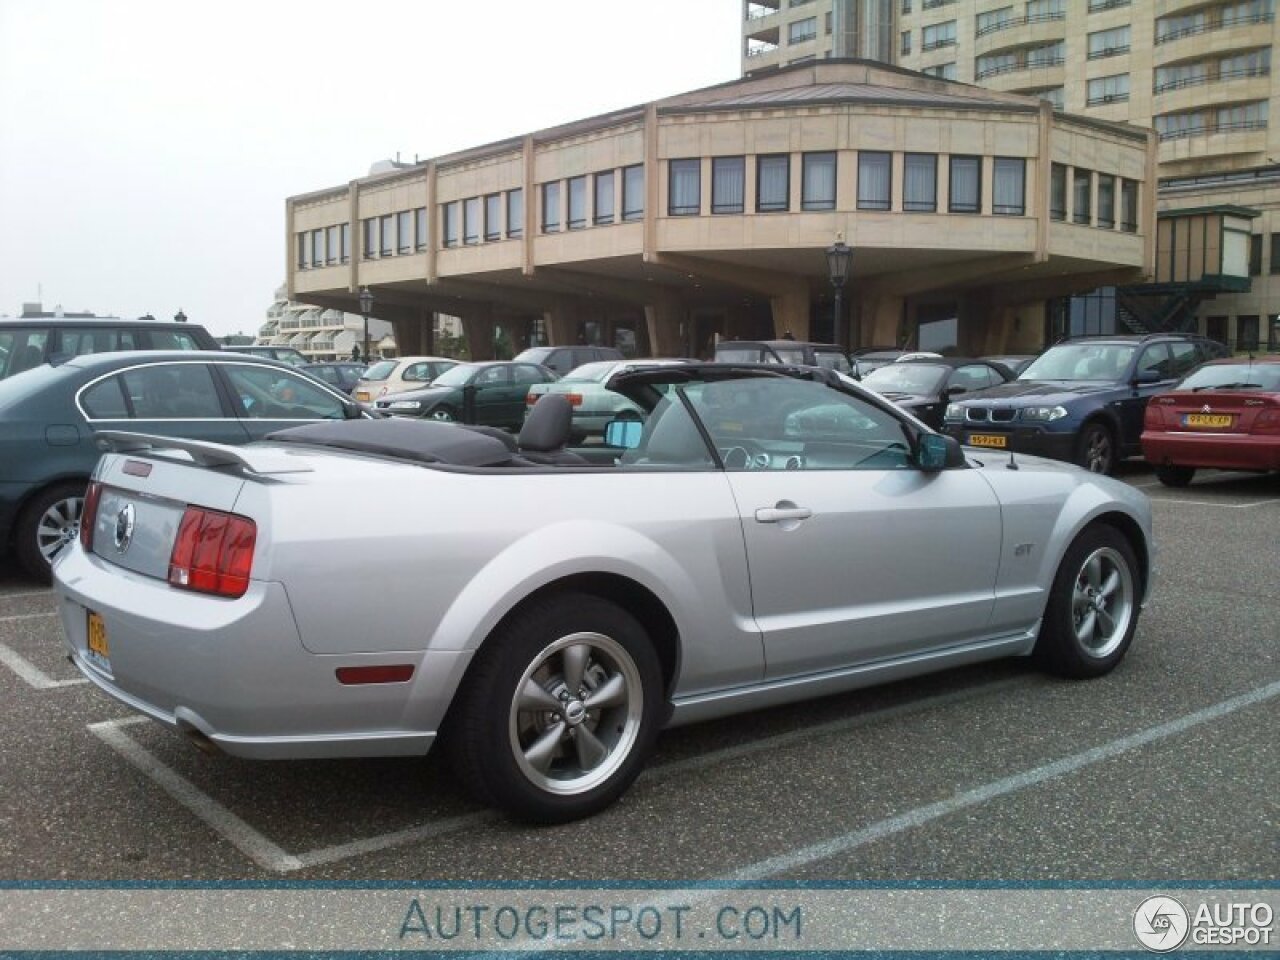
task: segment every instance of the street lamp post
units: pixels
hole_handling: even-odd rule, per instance
[[[369,317],[374,299],[373,295],[366,286],[361,288],[359,295],[359,303],[363,321],[363,359],[366,364],[370,362],[369,349]]]
[[[833,336],[838,343],[841,338],[839,328],[843,318],[843,309],[842,292],[848,277],[853,251],[840,238],[825,251],[830,279],[834,290]],[[850,347],[855,349],[858,345],[855,341]]]

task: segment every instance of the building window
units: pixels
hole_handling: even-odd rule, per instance
[[[947,63],[931,66],[925,68],[921,71],[927,75],[946,80],[956,80],[956,63],[953,61]]]
[[[1088,34],[1088,59],[1093,60],[1128,53],[1130,49],[1130,26],[1123,26]]]
[[[1031,48],[1027,52],[1027,67],[1034,70],[1053,66],[1062,65],[1065,61],[1065,42],[1060,40],[1040,46]]]
[[[380,243],[379,247],[380,255],[384,257],[394,255],[395,233],[394,215],[385,215],[380,218]]]
[[[1261,234],[1252,234],[1250,237],[1249,260],[1249,276],[1259,276],[1262,272],[1262,254],[1263,238]]]
[[[309,266],[307,245],[308,243],[308,234],[305,232],[296,233],[297,249],[296,267],[300,269],[305,269]]]
[[[1269,273],[1274,274],[1280,273],[1280,234],[1272,233],[1270,239],[1270,252]]]
[[[904,157],[903,210],[909,212],[936,212],[937,164],[937,155],[927,154],[906,153]]]
[[[1131,0],[1089,0],[1088,12],[1092,13],[1130,5]]]
[[[1025,214],[1025,162],[1024,158],[996,157],[993,162],[993,215],[1021,216]]]
[[[442,206],[442,239],[444,247],[456,247],[459,240],[459,224],[460,204],[457,200]]]
[[[1122,179],[1120,192],[1121,200],[1120,229],[1125,232],[1136,233],[1138,222],[1138,184],[1136,180]]]
[[[912,30],[901,31],[901,40],[900,51],[902,55],[909,55],[911,51]]]
[[[745,192],[745,157],[717,157],[712,160],[712,204],[711,213],[716,214],[738,214],[744,212]]]
[[[622,169],[623,177],[622,220],[627,221],[641,220],[644,216],[645,206],[645,196],[644,169],[643,165],[633,165]]]
[[[311,232],[312,244],[312,267],[320,267],[324,264],[325,258],[325,236],[323,230],[315,230]]]
[[[1205,333],[1208,338],[1225,345],[1228,343],[1228,317],[1224,315],[1211,316],[1206,319],[1206,328]]]
[[[555,233],[561,230],[561,215],[560,208],[561,186],[559,181],[544,183],[542,187],[542,211],[541,228],[543,233]]]
[[[1120,74],[1088,80],[1087,95],[1087,106],[1093,106],[1115,102],[1123,102],[1129,100],[1129,74]]]
[[[1115,180],[1113,176],[1099,173],[1098,178],[1097,227],[1111,229],[1115,227]]]
[[[412,215],[410,211],[404,211],[396,213],[397,244],[397,253],[402,254],[407,254],[411,252],[413,244],[412,223]]]
[[[1065,19],[1064,0],[1029,0],[1026,4],[1026,16],[1028,22],[1036,22]]]
[[[954,46],[956,42],[956,21],[952,20],[943,23],[925,26],[922,31],[922,51],[928,51],[947,46]]]
[[[594,213],[593,220],[596,225],[602,225],[613,224],[615,217],[615,175],[613,170],[595,174],[594,183]]]
[[[426,207],[421,207],[414,210],[415,250],[420,251],[427,249],[429,239],[427,231]]]
[[[523,235],[524,213],[523,192],[522,188],[517,188],[507,192],[507,216],[506,220],[507,234],[508,238],[518,238]]]
[[[1052,220],[1066,221],[1067,197],[1067,170],[1064,165],[1053,163],[1051,169],[1051,184],[1050,215]]]
[[[789,210],[789,166],[790,156],[785,154],[763,155],[757,158],[757,196],[756,211],[761,212],[776,212]]]
[[[334,264],[338,262],[338,258],[340,254],[339,245],[339,225],[334,225],[327,228],[326,257],[326,264]]]
[[[377,239],[377,227],[378,223],[376,218],[370,218],[362,221],[363,225],[363,232],[362,259],[372,259],[376,254],[378,244]]]
[[[481,231],[481,199],[476,197],[466,199],[463,203],[463,244],[472,245],[479,243]]]
[[[345,264],[350,262],[350,223],[342,223],[340,226],[340,252],[341,262]]]
[[[891,206],[891,192],[892,166],[891,153],[859,151],[858,159],[857,208],[871,210],[889,210]]]
[[[817,34],[817,21],[815,16],[789,23],[788,30],[788,44],[793,45],[813,40]]]
[[[1074,169],[1073,174],[1073,222],[1077,224],[1091,224],[1092,188],[1092,174],[1090,170]]]
[[[803,153],[802,160],[801,209],[806,210],[833,210],[836,205],[836,189],[837,161],[835,152]]]
[[[485,224],[484,237],[486,241],[498,241],[502,236],[502,195],[494,193],[486,196],[484,200],[485,210]]]
[[[912,13],[912,0],[902,0],[901,7],[901,14],[908,15]]]
[[[1236,350],[1242,350],[1257,351],[1259,344],[1259,317],[1255,315],[1237,316],[1237,337]]]
[[[693,157],[692,159],[674,159],[669,161],[669,216],[697,216],[700,211],[700,178],[701,160]]]
[[[995,10],[979,13],[976,18],[975,35],[979,37],[1005,28],[1013,20],[1013,6],[1008,6]]]
[[[587,179],[585,175],[571,178],[567,181],[568,206],[567,225],[570,230],[584,229],[587,225]]]
[[[948,211],[954,213],[979,213],[981,209],[981,158],[976,156],[954,155],[949,159],[950,174]]]

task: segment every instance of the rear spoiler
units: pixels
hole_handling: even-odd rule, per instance
[[[120,431],[98,431],[93,435],[97,446],[105,452],[130,453],[144,453],[166,459],[162,453],[177,451],[184,453],[197,465],[208,467],[233,466],[251,474],[264,475],[311,472],[312,468],[296,457],[273,450],[262,450],[194,440]]]

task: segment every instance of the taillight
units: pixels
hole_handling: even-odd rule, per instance
[[[1165,422],[1162,408],[1154,403],[1148,403],[1145,409],[1144,420],[1144,429],[1161,429],[1165,426]]]
[[[81,514],[79,530],[79,538],[83,549],[87,552],[92,551],[93,535],[95,522],[102,491],[102,484],[97,481],[91,481],[87,488]]]
[[[525,399],[526,406],[533,406],[537,401],[541,395],[533,393],[528,393]]]
[[[242,596],[248,588],[256,537],[256,524],[248,518],[212,510],[188,506],[182,518],[170,557],[168,582],[179,588],[233,598]]]
[[[572,407],[579,407],[583,402],[583,395],[580,394],[570,393],[567,397]]]
[[[1260,412],[1254,420],[1250,432],[1256,434],[1264,434],[1269,435],[1280,434],[1280,408],[1271,407]]]

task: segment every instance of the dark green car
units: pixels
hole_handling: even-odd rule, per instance
[[[247,443],[278,429],[318,420],[353,419],[368,416],[349,397],[281,362],[216,352],[151,351],[84,355],[57,365],[44,364],[0,381],[0,548],[11,549],[24,568],[39,579],[49,580],[51,559],[77,535],[85,487],[100,454],[93,438],[94,430],[120,430],[233,444]]]
[[[554,372],[537,364],[518,362],[460,363],[441,374],[427,388],[385,396],[376,402],[376,411],[394,416],[412,417],[445,421],[459,421],[518,430],[524,421],[526,396],[533,385],[553,382],[558,378]]]

